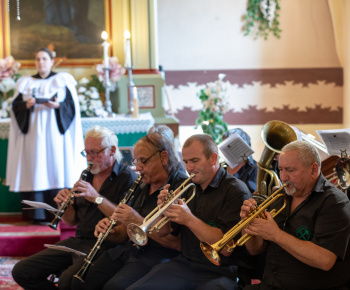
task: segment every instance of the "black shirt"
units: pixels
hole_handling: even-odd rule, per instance
[[[129,261],[134,262],[141,262],[150,266],[153,266],[167,259],[173,258],[179,254],[179,252],[162,246],[150,238],[149,237],[148,242],[145,246],[140,247],[132,246],[129,258]],[[156,208],[157,204],[157,200],[160,190],[158,190],[149,195],[150,186],[147,184],[140,188],[135,192],[135,196],[133,205],[131,205],[141,216],[145,217],[152,211]],[[169,175],[168,179],[164,185],[170,184],[169,191],[177,189],[188,177],[185,173],[182,172],[180,167]]]
[[[291,235],[296,237],[302,240],[309,241],[334,253],[338,257],[336,262],[332,269],[328,271],[324,271],[307,265],[298,260],[291,255],[276,244],[271,242],[268,244],[263,282],[271,287],[276,287],[276,289],[333,289],[343,286],[349,280],[350,270],[350,202],[344,193],[337,189],[321,174],[317,182],[310,195],[291,213],[290,208],[292,197],[287,196],[287,206],[275,219],[280,228]],[[282,204],[282,200],[276,201],[276,209]]]
[[[246,163],[238,172],[234,174],[235,177],[243,181],[247,186],[251,193],[254,193],[257,189],[257,163],[250,155],[248,158],[250,163]]]
[[[121,164],[116,161],[114,165],[113,170],[108,178],[103,183],[99,191],[101,195],[117,205],[122,199],[133,183],[137,179],[137,174],[130,169],[127,165]],[[94,235],[95,225],[106,216],[99,210],[97,204],[87,201],[84,197],[74,198],[74,207],[78,221],[77,223],[76,236],[78,238],[83,238],[96,239]]]
[[[193,215],[194,215],[206,224],[220,228],[224,234],[233,227],[240,219],[240,209],[244,200],[251,198],[251,194],[245,184],[240,180],[229,174],[221,166],[216,175],[207,188],[203,191],[199,185],[196,185],[197,191],[194,199],[189,202],[188,205]],[[218,268],[209,261],[203,253],[200,247],[200,242],[196,236],[186,226],[181,226],[182,253],[185,258],[192,261]],[[222,259],[222,265],[225,265],[225,259]]]

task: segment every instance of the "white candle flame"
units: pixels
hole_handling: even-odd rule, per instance
[[[127,30],[125,30],[124,33],[124,38],[126,39],[130,39],[130,35],[131,36],[129,31]]]
[[[101,38],[106,41],[108,37],[108,35],[106,31],[103,31],[101,35]]]

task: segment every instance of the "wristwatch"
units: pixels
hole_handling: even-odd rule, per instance
[[[95,203],[95,204],[100,205],[103,201],[104,198],[101,196],[97,197],[96,196]]]

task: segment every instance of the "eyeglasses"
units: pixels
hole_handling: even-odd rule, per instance
[[[156,154],[161,152],[163,152],[159,150],[159,151],[154,152],[152,155],[147,158],[143,160],[138,160],[135,158],[133,159],[132,164],[135,166],[137,166],[138,163],[140,163],[145,166],[152,157]]]
[[[84,150],[80,152],[83,157],[87,157],[87,155],[89,155],[94,158],[98,156],[97,155],[109,147],[106,147],[98,151],[94,151],[94,150],[87,152],[84,148]]]

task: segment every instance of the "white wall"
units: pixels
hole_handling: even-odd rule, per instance
[[[270,34],[268,40],[254,38],[250,36],[244,36],[242,31],[243,23],[242,19],[246,11],[247,0],[158,0],[158,27],[159,61],[163,66],[165,70],[197,70],[242,69],[297,68],[318,68],[341,67],[336,52],[330,14],[327,0],[280,0],[280,18],[281,38],[277,39],[274,35]],[[258,160],[264,147],[260,137],[260,132],[262,125],[251,125],[249,126],[239,126],[251,135],[253,148],[257,151],[254,156]],[[195,89],[189,92],[190,84],[185,85],[176,89],[170,86],[169,91],[175,95],[184,97],[188,100],[187,104],[196,102]],[[342,128],[341,124],[306,124],[295,126],[302,130],[315,135],[315,130]],[[195,131],[193,126],[180,126],[180,144]],[[178,97],[171,97],[172,107],[182,106],[183,104],[177,103]],[[338,102],[342,102],[342,91],[338,91],[332,95],[336,95]],[[313,98],[317,99],[317,91],[320,87],[313,92]],[[287,89],[281,94],[281,98],[285,97]],[[296,106],[305,107],[305,105],[293,103]],[[291,87],[288,94],[297,88]],[[272,103],[265,103],[266,108]],[[264,94],[256,92],[256,96]],[[264,106],[259,98],[260,105]]]
[[[244,36],[242,32],[243,23],[242,18],[246,11],[247,0],[158,0],[159,45],[159,61],[166,70],[221,69],[282,68],[330,67],[339,66],[339,62],[336,54],[331,21],[327,0],[280,0],[280,27],[282,31],[280,40],[271,34],[267,41],[261,38],[255,40],[250,36]]]

